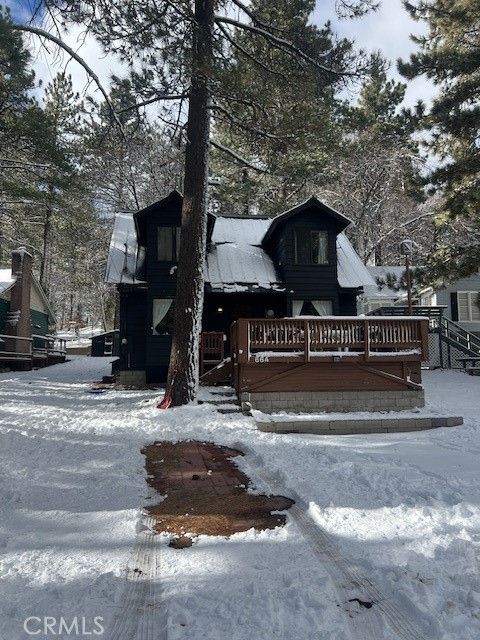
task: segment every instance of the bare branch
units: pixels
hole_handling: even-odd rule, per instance
[[[219,25],[220,23],[229,24],[238,28],[258,34],[264,38],[273,45],[282,50],[288,53],[292,53],[297,57],[307,62],[323,72],[344,77],[351,74],[347,72],[342,72],[326,67],[294,45],[289,41],[273,34],[266,30],[253,25],[249,25],[225,16],[215,16],[215,22]]]
[[[155,96],[146,100],[129,106],[115,112],[119,115],[129,111],[143,107],[154,103],[160,101],[181,100],[186,97],[187,93],[180,94],[166,94]]]
[[[102,95],[110,111],[112,117],[121,131],[123,137],[125,138],[125,134],[121,123],[116,114],[108,94],[101,83],[97,75],[81,56],[59,38],[40,28],[29,25],[22,25],[15,24],[11,25],[11,30],[28,32],[44,38],[55,43],[58,46],[67,52],[74,60],[80,64],[95,83]]]
[[[46,164],[29,162],[21,160],[4,158],[5,157],[0,157],[0,163],[6,163],[8,163],[4,165],[2,164],[2,168],[5,169],[16,168],[14,169],[23,168],[39,168],[46,169],[50,167],[50,164]]]
[[[435,211],[431,212],[428,212],[415,217],[394,227],[377,239],[374,245],[371,249],[368,257],[370,257],[374,251],[376,247],[382,243],[385,239],[395,232],[422,220],[436,215]]]
[[[215,148],[219,150],[228,155],[241,164],[250,168],[260,173],[267,173],[267,171],[256,165],[247,160],[241,156],[231,149],[223,145],[212,139],[210,139],[210,144]]]

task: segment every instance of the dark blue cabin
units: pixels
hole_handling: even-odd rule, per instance
[[[205,294],[203,318],[203,329],[205,353],[202,362],[214,362],[229,353],[229,329],[232,322],[239,318],[357,315],[357,297],[373,280],[344,233],[350,220],[313,197],[305,202],[275,217],[255,216],[208,215],[208,246],[205,269]],[[106,281],[117,285],[120,298],[120,356],[114,367],[123,383],[164,382],[168,368],[176,284],[176,267],[178,247],[181,240],[181,194],[173,190],[167,197],[136,213],[121,212],[116,216],[107,266]],[[213,348],[208,336],[222,336],[222,347]]]

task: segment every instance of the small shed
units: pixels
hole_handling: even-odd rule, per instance
[[[96,335],[91,338],[91,357],[98,357],[119,356],[119,332],[118,328],[113,330]]]

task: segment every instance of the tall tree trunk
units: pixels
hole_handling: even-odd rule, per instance
[[[199,339],[201,328],[204,292],[204,267],[206,250],[207,202],[210,116],[209,109],[212,56],[213,21],[215,0],[195,0],[195,29],[192,54],[192,74],[189,98],[185,163],[184,196],[182,210],[182,227],[179,259],[178,263],[172,344],[166,397],[171,399],[171,406],[177,406],[188,403],[197,396],[199,369]]]
[[[44,228],[43,229],[43,239],[42,256],[40,266],[40,284],[48,296],[49,286],[51,243],[51,232],[52,222],[53,206],[52,202],[53,198],[53,184],[48,184],[48,199],[46,208]]]

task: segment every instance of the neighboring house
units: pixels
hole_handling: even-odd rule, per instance
[[[0,268],[0,365],[18,369],[29,369],[33,366],[43,366],[63,361],[65,357],[62,347],[58,348],[51,334],[55,329],[55,317],[44,292],[32,272],[32,257],[23,247],[12,252],[12,261],[11,268]]]
[[[119,331],[115,329],[105,332],[100,333],[91,337],[91,356],[96,357],[119,356],[120,351],[119,348]]]
[[[379,286],[378,282],[388,282],[392,278],[397,282],[401,281],[405,274],[405,266],[393,265],[387,266],[366,266],[374,281],[374,285],[364,286],[364,292],[359,298],[358,302],[359,312],[367,314],[382,307],[399,306],[403,306],[407,304],[407,293],[405,289],[398,290],[389,286],[386,284]],[[413,293],[413,304],[421,306],[430,306],[443,303],[437,302],[436,293],[432,286],[426,286]]]
[[[56,317],[40,284],[32,273],[30,288],[30,314],[32,334],[43,336],[55,332]],[[0,267],[0,334],[4,332],[7,315],[10,310],[10,300],[12,290],[17,280],[17,276],[12,274],[12,267]]]
[[[445,305],[446,308],[444,314],[447,318],[456,322],[464,329],[469,332],[480,335],[480,269],[477,273],[465,278],[460,279],[445,287],[436,289],[436,299],[438,305]]]
[[[208,336],[220,335],[224,342],[218,350],[228,356],[231,323],[238,318],[271,318],[340,315],[356,316],[357,298],[365,285],[374,285],[372,278],[343,232],[350,225],[350,220],[314,198],[310,199],[274,218],[258,216],[208,216],[208,222],[202,345],[211,350],[213,345]],[[136,213],[120,213],[116,215],[107,265],[106,282],[117,284],[120,297],[120,356],[114,367],[120,374],[120,379],[133,384],[164,381],[168,370],[176,281],[176,264],[180,240],[182,195],[175,191],[164,199]]]
[[[425,286],[413,295],[413,304],[417,306],[438,306],[443,308],[442,312],[444,317],[455,322],[468,332],[480,335],[480,271],[468,277],[460,279],[444,287],[436,286]],[[359,313],[369,313],[382,307],[403,306],[407,305],[407,292],[403,289],[398,291],[388,286],[365,286],[363,295],[359,297]],[[391,265],[389,266],[367,266],[369,272],[377,284],[379,280],[385,282],[392,276],[398,281],[405,275],[405,266]]]

